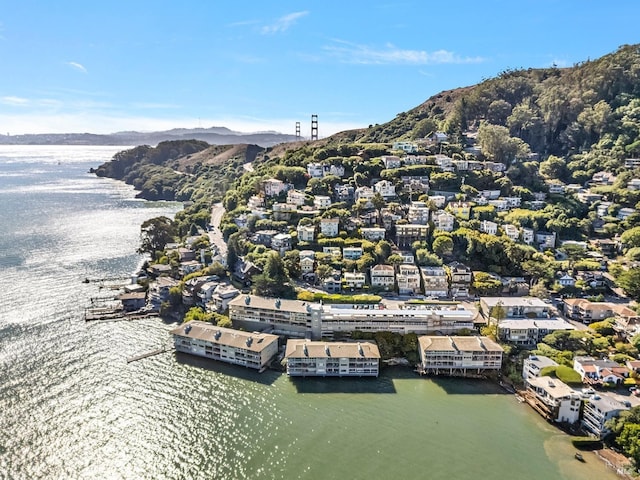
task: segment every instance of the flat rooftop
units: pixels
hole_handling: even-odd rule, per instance
[[[573,395],[577,395],[580,393],[563,382],[556,378],[546,376],[544,377],[533,377],[528,379],[527,383],[537,388],[545,391],[551,398],[557,399]]]

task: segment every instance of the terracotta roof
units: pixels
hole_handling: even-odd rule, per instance
[[[352,343],[338,342],[325,342],[302,340],[288,339],[286,349],[285,358],[372,358],[380,359],[380,353],[376,344],[365,342]]]
[[[278,343],[278,336],[264,333],[253,332],[247,332],[221,327],[204,322],[198,321],[192,321],[170,331],[172,335],[198,339],[215,344],[230,346],[236,348],[240,348],[255,352],[260,352],[274,342]]]

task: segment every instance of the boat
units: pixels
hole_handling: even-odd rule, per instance
[[[575,455],[574,455],[576,459],[582,462],[586,461],[584,459],[584,458],[581,453],[576,452]]]

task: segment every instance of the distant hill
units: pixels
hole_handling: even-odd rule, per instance
[[[224,127],[211,127],[190,129],[178,128],[165,131],[151,132],[124,131],[103,135],[87,133],[41,134],[28,134],[11,136],[7,135],[0,135],[0,144],[7,145],[149,145],[154,146],[164,141],[185,140],[201,140],[213,145],[254,144],[263,147],[267,147],[296,140],[295,136],[271,131],[250,133],[237,132]]]

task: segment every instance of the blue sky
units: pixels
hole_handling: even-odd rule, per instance
[[[319,114],[319,136],[326,136],[341,130],[385,122],[441,91],[477,83],[507,68],[567,66],[614,51],[620,45],[640,42],[637,28],[640,1],[622,0],[608,4],[568,0],[448,1],[285,1],[111,1],[106,2],[72,1],[42,2],[1,0],[0,7],[0,133],[86,132],[107,133],[122,130],[153,130],[177,127],[223,126],[242,131],[275,130],[293,134],[296,120],[301,122],[303,136],[309,136],[310,114]]]

